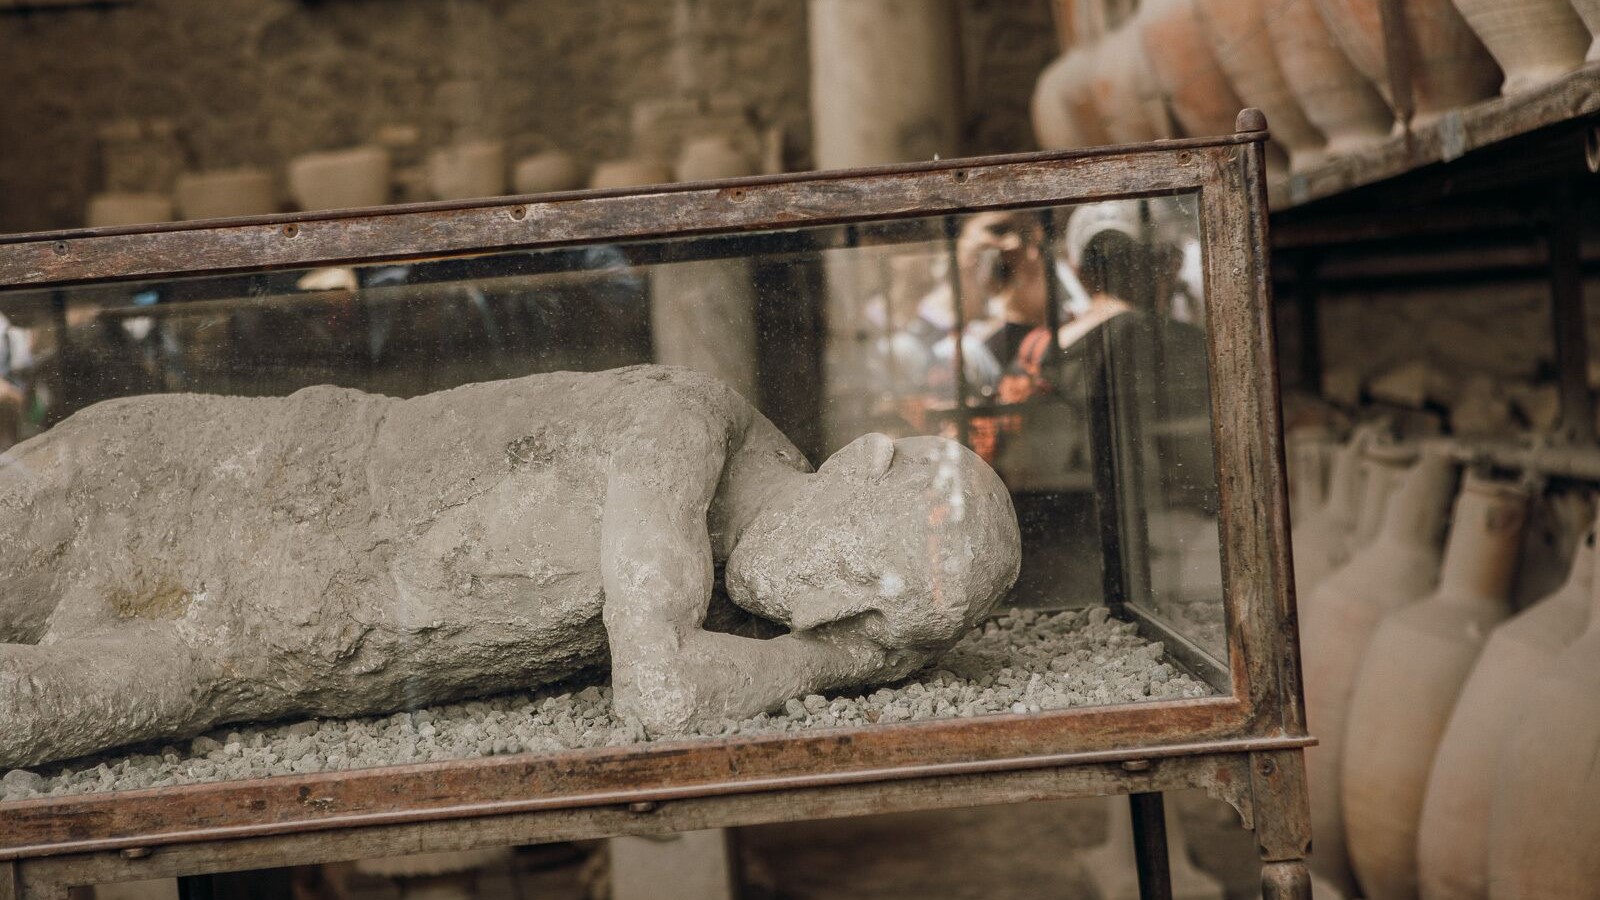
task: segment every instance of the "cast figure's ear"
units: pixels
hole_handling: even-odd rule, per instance
[[[857,439],[831,456],[821,467],[821,471],[836,471],[869,481],[878,481],[887,473],[895,452],[894,440],[880,433],[869,433]]]

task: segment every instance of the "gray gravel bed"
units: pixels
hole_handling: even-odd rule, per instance
[[[538,753],[633,744],[647,740],[638,726],[613,716],[608,685],[598,684],[547,687],[534,691],[371,718],[311,720],[285,725],[236,727],[211,732],[180,746],[99,756],[7,773],[0,780],[0,800],[176,785],[532,752]],[[788,702],[784,711],[702,729],[702,736],[749,735],[938,718],[1024,712],[1209,695],[1212,689],[1165,660],[1163,646],[1138,637],[1133,624],[1111,619],[1104,607],[1054,613],[1018,609],[992,620],[966,637],[931,668],[893,686],[830,697],[814,695]]]

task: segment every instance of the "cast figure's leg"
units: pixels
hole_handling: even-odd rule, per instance
[[[40,645],[0,644],[0,763],[0,769],[30,766],[48,760],[68,758],[140,741],[196,734],[220,719],[215,693],[217,668],[182,641],[171,623],[126,621],[93,636],[73,637]]]
[[[1251,779],[1253,811],[1258,848],[1263,861],[1262,890],[1264,900],[1312,900],[1310,873],[1305,861],[1310,849],[1311,834],[1303,750],[1293,749],[1251,754]]]

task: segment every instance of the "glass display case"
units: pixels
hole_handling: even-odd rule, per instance
[[[201,844],[454,823],[453,828],[566,811],[657,817],[657,825],[594,825],[591,833],[667,826],[661,803],[821,793],[874,785],[950,780],[950,797],[972,802],[1038,794],[1040,772],[1101,773],[1045,792],[1077,795],[1201,784],[1270,825],[1269,886],[1291,892],[1301,880],[1300,711],[1264,256],[1259,127],[1221,139],[659,188],[0,239],[0,310],[17,336],[0,465],[0,677],[0,866],[82,884],[161,848],[175,873]],[[717,821],[762,821],[745,806]]]

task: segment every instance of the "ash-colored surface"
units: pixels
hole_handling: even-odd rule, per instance
[[[608,686],[592,685],[567,692],[548,690],[367,719],[306,721],[288,725],[221,730],[157,752],[112,755],[6,774],[0,782],[0,800],[340,770],[524,752],[546,752],[631,744],[644,740],[642,730],[613,716]],[[1054,613],[1021,610],[992,620],[960,641],[937,666],[891,688],[790,702],[784,715],[763,715],[702,730],[705,736],[766,733],[947,717],[1022,712],[1208,695],[1209,687],[1163,660],[1163,648],[1136,635],[1132,624],[1110,619],[1104,608]]]

